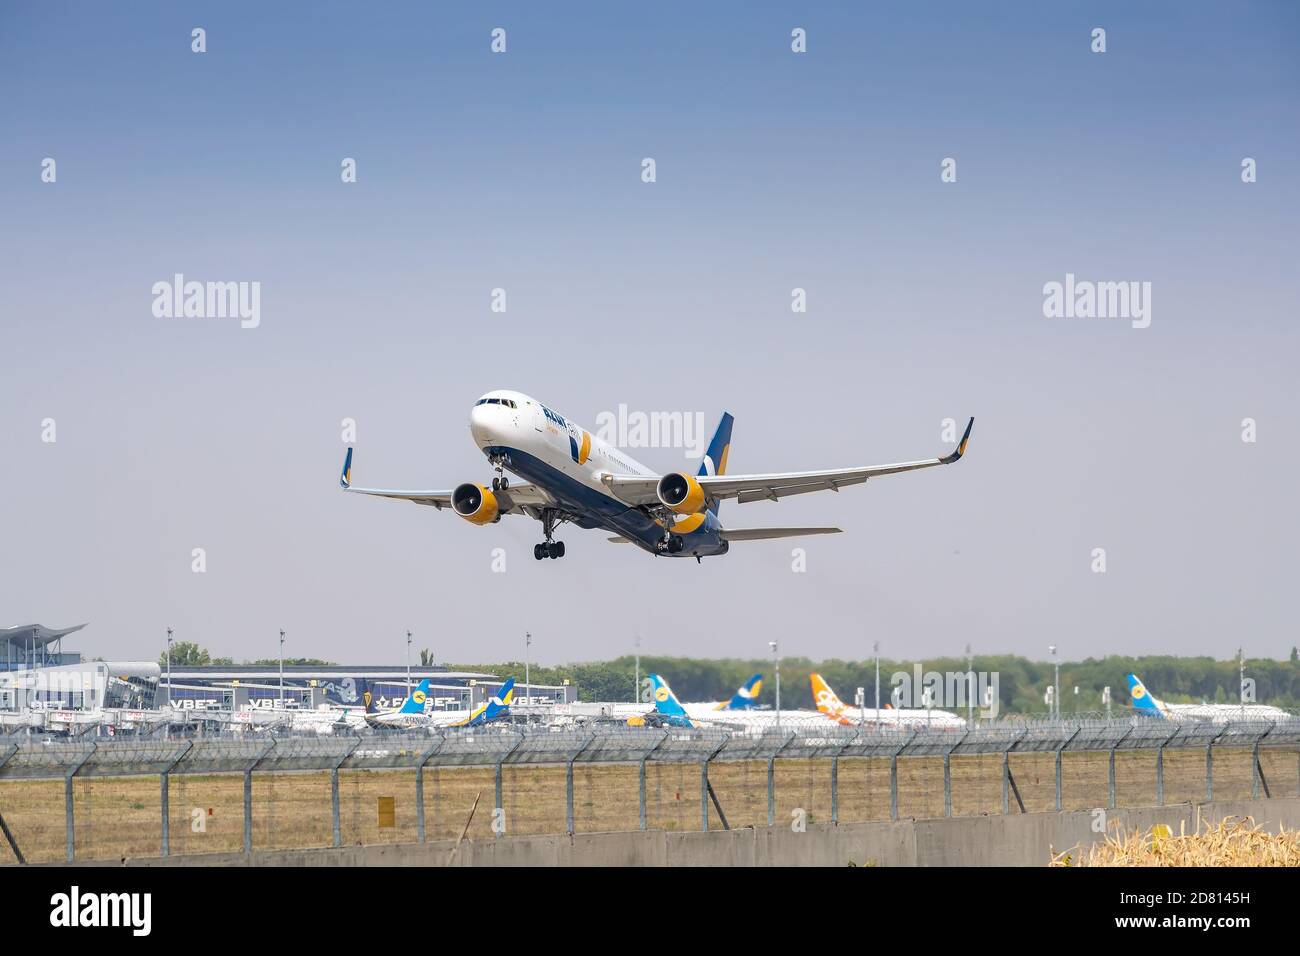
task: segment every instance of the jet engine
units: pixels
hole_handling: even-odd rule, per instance
[[[706,497],[703,489],[694,477],[681,473],[671,473],[662,477],[656,487],[657,497],[662,504],[678,514],[687,515],[697,514],[704,506]]]
[[[481,485],[473,483],[464,483],[455,488],[451,497],[452,506],[456,513],[475,525],[484,525],[499,520],[500,512],[497,500],[492,491]]]

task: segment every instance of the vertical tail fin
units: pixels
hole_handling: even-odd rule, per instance
[[[756,699],[761,690],[762,684],[762,673],[753,675],[740,687],[729,701],[719,705],[718,710],[738,710],[751,709],[756,706]]]
[[[425,710],[425,704],[428,698],[430,681],[427,677],[421,681],[405,701],[399,710],[400,714],[423,714]]]
[[[484,717],[486,722],[506,715],[513,701],[515,692],[515,680],[512,676],[506,680],[499,689],[497,694],[489,698]]]
[[[499,689],[497,694],[489,696],[487,700],[474,709],[472,713],[462,721],[457,722],[451,726],[478,726],[508,715],[510,706],[514,698],[515,680],[512,676],[504,682]]]
[[[1132,706],[1135,712],[1141,714],[1149,716],[1162,717],[1166,716],[1166,710],[1162,702],[1149,693],[1140,679],[1134,673],[1127,676]]]
[[[852,721],[847,713],[847,709],[820,674],[812,673],[810,679],[813,695],[818,711],[840,725],[851,725]]]
[[[812,673],[810,677],[812,692],[818,711],[828,716],[839,718],[845,710],[845,706],[819,673]]]
[[[665,680],[659,674],[649,674],[649,678],[652,683],[656,711],[664,717],[670,725],[685,727],[693,726],[684,708]]]
[[[725,474],[731,441],[734,418],[730,413],[724,412],[697,472],[699,476]],[[716,502],[710,510],[716,515],[718,509]]]

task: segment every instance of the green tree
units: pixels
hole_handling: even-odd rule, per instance
[[[171,647],[170,659],[172,666],[199,666],[211,664],[211,657],[207,650],[193,642],[185,641],[177,641]],[[159,659],[159,666],[166,668],[168,661],[168,655],[165,650]]]

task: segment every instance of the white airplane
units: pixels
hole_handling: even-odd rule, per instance
[[[1244,720],[1289,720],[1292,716],[1285,711],[1272,706],[1257,704],[1170,704],[1154,697],[1135,674],[1128,674],[1127,678],[1134,713],[1152,717],[1179,720],[1193,720],[1220,723]]]
[[[726,475],[734,416],[725,413],[695,475],[677,471],[659,475],[536,400],[516,391],[495,390],[480,398],[470,411],[470,430],[474,440],[498,473],[489,486],[471,482],[446,490],[407,490],[353,487],[352,483],[353,448],[347,451],[340,482],[344,491],[410,501],[440,509],[448,507],[476,526],[497,522],[502,515],[525,515],[541,522],[544,541],[533,548],[536,559],[563,557],[564,542],[554,540],[555,529],[566,523],[614,532],[611,542],[632,543],[653,554],[697,558],[725,554],[732,542],[841,532],[835,527],[727,529],[717,517],[720,501],[734,497],[740,503],[843,488],[871,478],[955,463],[965,452],[973,423],[972,417],[955,451],[944,457],[903,463],[817,471],[740,475]],[[503,472],[508,471],[528,482],[513,485]]]
[[[480,726],[508,716],[514,697],[515,682],[512,676],[504,682],[497,693],[473,709],[426,710],[430,683],[429,679],[422,680],[407,700],[396,710],[380,713],[367,713],[366,718],[371,725],[395,729],[414,729]]]
[[[366,714],[363,707],[338,706],[327,704],[323,704],[315,709],[290,711],[289,722],[290,727],[295,730],[309,730],[321,734],[352,734],[367,726]]]
[[[825,726],[825,719],[819,712],[798,710],[764,711],[749,709],[729,709],[716,703],[682,704],[661,675],[649,674],[653,689],[654,709],[663,721],[671,726],[692,727],[708,727],[741,731],[757,731],[797,726]]]
[[[846,726],[855,726],[862,724],[891,728],[956,730],[966,728],[966,719],[947,711],[918,708],[850,708],[842,702],[820,674],[814,672],[810,677],[812,692],[819,712],[836,723]]]

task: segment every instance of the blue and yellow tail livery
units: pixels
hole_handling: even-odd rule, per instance
[[[429,695],[430,681],[427,677],[419,683],[408,698],[404,702],[398,712],[402,714],[425,714],[425,705]]]
[[[655,710],[662,716],[669,725],[689,728],[693,726],[684,708],[665,680],[659,674],[649,674],[652,685]]]
[[[349,447],[347,450],[343,467],[340,477],[340,486],[345,489],[349,488],[351,484],[351,473],[353,452],[353,448]]]
[[[1136,713],[1156,717],[1165,717],[1166,715],[1162,702],[1152,696],[1138,677],[1130,673],[1127,677],[1132,706]]]
[[[720,476],[725,474],[731,441],[734,418],[730,413],[724,412],[697,472],[697,476],[715,475]],[[716,515],[718,507],[715,501],[709,510]]]
[[[464,720],[452,726],[479,726],[508,715],[510,706],[514,697],[515,680],[512,676],[504,682],[496,695],[490,696],[485,702],[481,704]]]
[[[747,710],[756,707],[757,696],[761,692],[762,684],[762,673],[756,673],[749,678],[736,692],[729,701],[719,705],[719,709],[728,710]]]

